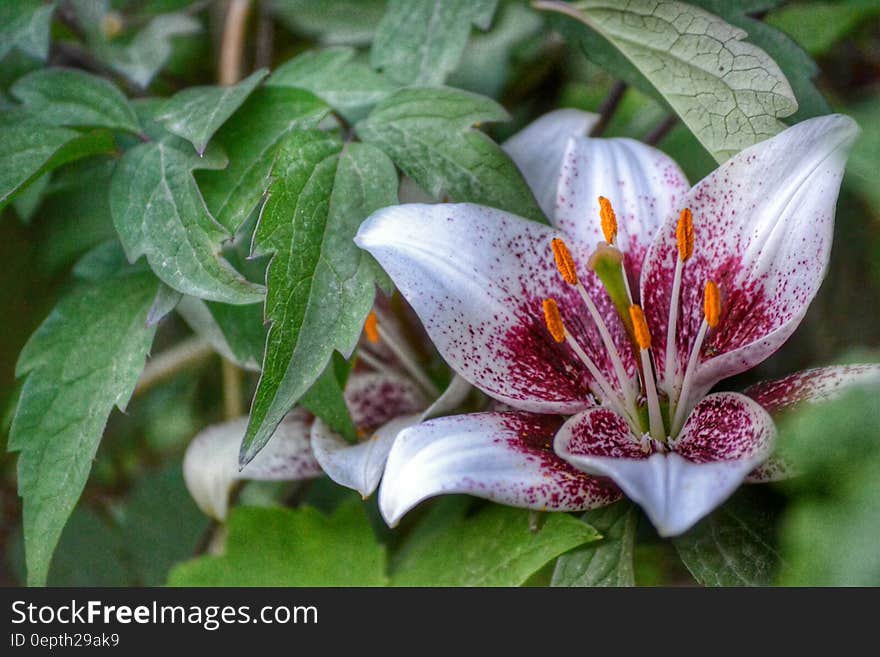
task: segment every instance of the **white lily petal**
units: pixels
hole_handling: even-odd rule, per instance
[[[575,288],[566,284],[557,270],[550,243],[560,232],[498,210],[469,204],[396,205],[376,212],[362,224],[355,242],[378,260],[421,319],[425,329],[445,360],[463,377],[498,400],[527,411],[573,413],[590,406],[590,374],[567,345],[556,344],[546,327],[542,305],[547,297],[556,299],[568,330],[607,378],[615,378],[613,363]],[[594,275],[583,279],[603,316],[609,317],[609,328],[629,374],[636,368],[623,328],[612,305]]]
[[[595,409],[570,418],[560,430],[554,441],[555,451],[568,462],[590,474],[610,477],[628,497],[643,508],[661,536],[673,536],[684,532],[728,498],[755,467],[768,457],[776,430],[769,415],[754,401],[736,393],[719,393],[707,397],[697,405],[669,452],[639,453],[636,443],[627,433],[621,419],[609,416],[608,409]]]
[[[365,499],[370,496],[379,484],[384,472],[388,454],[398,435],[401,431],[418,423],[422,414],[412,414],[396,418],[382,426],[369,438],[362,442],[352,444],[330,429],[318,418],[313,425],[311,437],[314,454],[326,474],[338,484],[358,491]]]
[[[504,142],[502,146],[520,170],[546,216],[551,218],[555,209],[557,189],[564,154],[570,137],[586,135],[599,119],[599,115],[574,109],[560,109],[543,115]]]
[[[266,480],[297,480],[308,479],[321,475],[321,469],[312,452],[309,439],[310,416],[300,409],[295,409],[286,416],[264,448],[246,467],[239,472],[238,457],[239,449],[247,427],[247,416],[211,426],[201,432],[192,440],[185,453],[183,464],[183,473],[187,488],[201,510],[221,522],[227,515],[229,494],[235,482],[243,479]]]
[[[565,152],[555,203],[554,224],[572,237],[574,247],[585,260],[605,237],[601,229],[599,197],[604,195],[611,203],[617,219],[618,235],[615,243],[626,255],[626,265],[633,291],[637,290],[644,258],[660,226],[671,216],[676,215],[689,186],[686,176],[672,159],[657,149],[628,138],[601,139],[580,137],[570,140]]]
[[[577,511],[609,504],[619,497],[619,491],[608,482],[590,477],[565,463],[548,448],[559,421],[550,416],[521,413],[478,413],[439,418],[416,425],[401,432],[391,449],[379,493],[380,511],[388,524],[393,527],[405,513],[424,499],[441,494],[463,493],[518,507],[544,510]]]
[[[378,428],[373,435],[363,442],[352,444],[333,431],[318,419],[312,427],[312,445],[316,458],[330,478],[339,484],[358,491],[365,498],[369,497],[376,489],[383,474],[388,454],[398,434],[403,430],[433,416],[445,414],[459,406],[471,389],[470,383],[456,374],[443,394],[424,412],[399,415]],[[373,390],[381,393],[381,386]]]
[[[694,251],[683,267],[681,303],[675,349],[682,372],[703,320],[703,291],[707,279],[715,282],[721,291],[721,317],[717,328],[709,332],[702,348],[690,399],[699,399],[715,382],[756,365],[779,348],[800,323],[826,272],[832,237],[835,207],[847,153],[859,131],[855,123],[846,116],[834,115],[805,120],[731,158],[694,187],[682,202],[693,211]],[[675,215],[659,231],[647,257],[641,283],[643,305],[651,329],[657,362],[665,362],[666,334],[673,274],[678,256]]]

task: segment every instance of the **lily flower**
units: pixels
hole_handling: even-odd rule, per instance
[[[753,388],[746,394],[710,391],[718,381],[752,368],[776,351],[795,330],[825,275],[832,238],[834,210],[848,150],[858,131],[852,119],[837,114],[805,121],[732,157],[692,188],[676,163],[658,150],[629,139],[585,138],[593,117],[572,110],[546,115],[505,144],[553,224],[548,227],[496,209],[470,204],[404,204],[379,210],[362,224],[355,242],[376,258],[417,313],[445,361],[472,385],[516,411],[453,416],[425,422],[403,431],[391,449],[380,493],[380,509],[391,526],[422,499],[443,493],[466,493],[530,509],[572,511],[608,504],[622,493],[640,504],[662,536],[681,534],[723,501],[751,474],[754,481],[781,476],[782,465],[770,461],[776,433],[770,413],[790,400],[809,400],[831,394],[842,385],[878,377],[878,366],[822,369]]]
[[[470,385],[457,375],[441,396],[420,368],[392,318],[380,311],[383,322],[373,310],[366,322],[363,341],[358,350],[358,368],[349,377],[344,392],[345,402],[361,440],[350,443],[305,409],[297,406],[287,414],[264,449],[243,468],[239,469],[238,453],[247,425],[247,416],[210,426],[198,434],[187,448],[183,464],[184,479],[190,493],[203,512],[220,521],[226,518],[230,493],[237,482],[242,480],[291,481],[308,480],[326,474],[336,482],[359,491],[366,498],[376,489],[383,473],[388,452],[399,431],[430,417],[448,412],[460,404],[470,390]],[[430,407],[427,399],[437,397]]]

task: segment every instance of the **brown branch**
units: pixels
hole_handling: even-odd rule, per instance
[[[247,18],[250,8],[250,0],[230,0],[228,7],[224,24],[218,69],[218,77],[220,85],[227,86],[237,83],[242,78],[244,45]]]
[[[643,141],[647,144],[651,145],[655,145],[663,139],[678,122],[678,117],[673,114],[668,116],[650,131]]]
[[[213,347],[206,341],[199,337],[192,337],[182,341],[174,346],[150,359],[140,377],[134,391],[133,396],[137,396],[182,372],[206,361],[214,352]]]
[[[627,89],[627,84],[621,81],[616,81],[613,86],[609,94],[598,109],[599,119],[590,132],[590,137],[597,137],[602,134],[621,103]]]

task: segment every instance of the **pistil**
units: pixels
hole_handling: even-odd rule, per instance
[[[635,393],[632,382],[626,373],[620,355],[604,320],[586,289],[580,281],[578,277],[575,263],[568,248],[562,239],[554,238],[551,243],[557,267],[565,281],[576,288],[599,332],[600,336],[612,362],[627,408],[633,411],[635,410]]]
[[[640,306],[633,304],[629,310],[634,328],[636,340],[639,348],[644,376],[645,393],[647,401],[649,418],[649,426],[651,437],[660,442],[665,442],[666,436],[651,360],[650,350],[651,346],[651,335],[644,314]]]

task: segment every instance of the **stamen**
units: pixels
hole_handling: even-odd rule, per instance
[[[578,282],[578,278],[574,261],[568,248],[563,240],[559,238],[553,238],[551,244],[556,264],[559,271],[566,283],[575,286]]]
[[[545,320],[548,330],[557,343],[562,343],[566,337],[566,332],[555,299],[548,298],[543,301],[543,308]]]
[[[651,339],[650,332],[643,311],[640,306],[634,304],[629,308],[637,343],[640,349],[640,354],[644,376],[645,390],[648,406],[650,434],[654,439],[663,442],[667,439],[663,422],[650,355]]]
[[[679,389],[678,366],[675,347],[675,342],[679,310],[681,282],[684,263],[692,256],[694,245],[694,234],[692,212],[688,207],[681,211],[676,229],[677,248],[679,257],[676,261],[674,276],[670,299],[670,306],[667,329],[665,359],[665,380],[668,388],[667,392],[671,400],[677,399]]]
[[[694,245],[694,232],[692,214],[691,208],[686,208],[681,211],[676,230],[676,234],[679,256],[681,261],[686,261],[692,256]]]
[[[610,201],[603,196],[599,196],[598,200],[600,207],[600,213],[601,227],[606,240],[609,244],[613,244],[618,229],[616,215]]]
[[[633,324],[635,337],[639,348],[643,350],[650,349],[651,345],[651,337],[643,311],[639,305],[631,305],[629,311]]]
[[[681,390],[681,394],[677,401],[672,426],[672,435],[676,435],[680,430],[685,418],[685,414],[689,406],[689,397],[695,375],[700,354],[708,329],[717,327],[720,317],[721,307],[719,289],[713,281],[709,280],[705,283],[704,294],[704,317],[689,357]]]
[[[719,289],[713,280],[708,280],[705,285],[704,292],[704,313],[705,319],[710,328],[716,328],[720,320],[721,306]]]
[[[431,399],[436,399],[439,395],[439,390],[409,353],[383,326],[377,322],[376,327],[377,334],[381,340],[392,352],[397,358],[402,366],[413,379],[421,386]]]
[[[543,301],[543,308],[545,323],[551,335],[558,344],[565,341],[587,368],[599,389],[600,396],[614,406],[616,411],[634,423],[635,418],[630,409],[615,391],[606,378],[576,340],[566,331],[557,303],[554,298],[548,298]]]
[[[364,325],[364,332],[368,341],[373,344],[377,343],[381,340],[377,329],[378,321],[375,311],[370,311]]]

